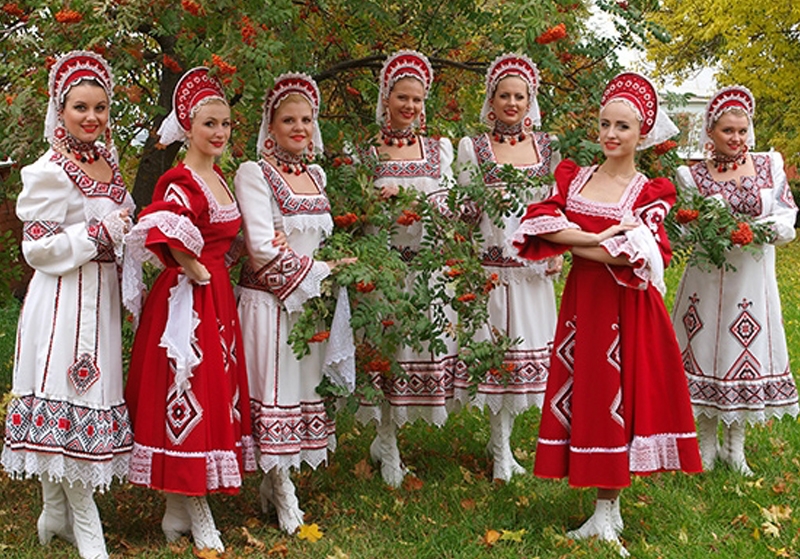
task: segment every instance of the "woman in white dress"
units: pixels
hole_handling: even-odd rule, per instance
[[[536,262],[517,258],[515,252],[506,249],[506,238],[519,227],[519,217],[515,214],[504,218],[502,227],[498,227],[487,214],[482,214],[479,227],[483,238],[483,265],[487,272],[496,274],[500,284],[489,293],[489,324],[477,335],[480,340],[491,339],[491,330],[496,329],[512,339],[520,338],[522,342],[507,352],[503,362],[508,375],[507,382],[489,374],[472,399],[473,405],[489,407],[491,430],[489,446],[494,458],[493,477],[505,481],[525,471],[514,459],[509,440],[515,416],[534,406],[541,407],[545,389],[556,320],[556,305],[551,276],[560,266],[560,259]],[[458,154],[459,183],[468,184],[478,173],[487,187],[503,189],[505,185],[499,175],[501,165],[512,165],[530,178],[540,178],[550,174],[558,161],[557,153],[553,153],[550,135],[532,130],[540,124],[540,113],[536,96],[539,83],[538,68],[527,56],[516,54],[504,54],[493,61],[486,73],[486,94],[480,119],[493,130],[476,136],[461,138]],[[466,375],[458,374],[456,380],[456,398],[469,402],[469,383]],[[542,200],[550,191],[543,191],[526,201],[530,203]]]
[[[423,135],[425,130],[425,100],[433,80],[433,70],[427,58],[419,52],[404,50],[391,55],[385,62],[380,73],[380,89],[375,121],[381,126],[379,145],[370,147],[368,154],[379,160],[375,170],[374,184],[384,198],[396,197],[400,188],[416,190],[443,208],[452,176],[453,149],[449,138],[434,139]],[[403,346],[394,357],[405,373],[402,377],[385,377],[378,371],[370,373],[373,384],[383,392],[384,400],[379,404],[362,402],[357,412],[358,419],[363,422],[375,421],[377,434],[370,448],[371,459],[381,464],[382,477],[387,484],[396,487],[400,486],[406,473],[397,444],[397,427],[420,418],[438,426],[443,425],[453,402],[455,365],[457,354],[455,340],[444,338],[446,350],[442,355],[427,351],[418,352]],[[424,233],[421,222],[417,221],[407,226],[401,225],[392,238],[392,247],[410,261],[420,250]],[[454,312],[448,307],[443,311],[456,320]],[[408,289],[412,289],[414,278],[409,276],[407,280]]]
[[[755,101],[750,91],[741,86],[731,86],[714,93],[706,108],[702,142],[710,157],[690,167],[680,167],[677,176],[679,188],[718,199],[732,211],[748,215],[757,221],[772,225],[774,239],[753,253],[734,247],[725,259],[735,270],[716,269],[709,271],[691,265],[685,271],[674,302],[673,322],[680,345],[698,427],[699,440],[704,469],[711,470],[718,457],[742,474],[753,475],[744,454],[745,425],[798,413],[798,394],[790,368],[775,270],[775,246],[794,240],[797,209],[788,185],[782,157],[778,152],[747,153],[755,144],[753,121]],[[722,419],[723,443],[719,445],[718,422]]]
[[[27,263],[35,269],[19,320],[11,401],[8,408],[2,462],[7,472],[16,477],[39,476],[42,485],[43,509],[37,524],[40,543],[46,545],[55,535],[76,545],[82,558],[94,559],[107,557],[101,522],[93,496],[94,490],[108,488],[114,476],[124,478],[133,441],[129,416],[123,397],[120,308],[118,269],[123,236],[131,224],[129,216],[135,206],[125,187],[111,143],[109,115],[113,86],[110,68],[103,58],[91,52],[73,51],[60,58],[51,68],[49,80],[50,99],[44,135],[52,147],[34,163],[21,170],[23,189],[17,200],[17,215],[24,224],[22,251]],[[95,142],[104,135],[105,145]]]
[[[287,339],[306,302],[320,295],[321,283],[337,265],[349,263],[355,259],[328,262],[314,260],[314,253],[333,228],[329,202],[325,194],[326,176],[320,165],[307,165],[307,157],[323,150],[317,121],[321,95],[312,77],[297,73],[280,75],[267,95],[258,142],[260,161],[243,163],[237,172],[235,186],[242,214],[246,245],[249,258],[242,268],[238,309],[242,325],[251,399],[252,420],[259,464],[264,473],[260,493],[265,512],[269,501],[276,507],[280,529],[292,534],[304,523],[289,472],[291,468],[299,469],[303,461],[314,468],[327,461],[328,453],[335,448],[335,423],[326,413],[323,399],[315,390],[322,380],[324,366],[337,366],[339,370],[348,369],[353,383],[355,376],[354,346],[349,328],[349,305],[345,293],[339,300],[329,342],[309,344],[310,354],[298,360]]]

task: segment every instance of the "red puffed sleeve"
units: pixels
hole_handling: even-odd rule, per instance
[[[665,178],[656,178],[646,182],[633,206],[633,216],[641,225],[623,235],[615,236],[601,243],[611,256],[625,256],[633,266],[615,266],[609,267],[618,283],[631,287],[644,289],[652,283],[661,293],[666,292],[662,273],[671,260],[672,252],[664,224],[665,219],[676,198],[676,191],[672,182]]]
[[[539,235],[553,233],[566,229],[580,229],[579,226],[569,221],[564,213],[568,192],[571,184],[581,169],[576,163],[570,160],[563,160],[554,171],[556,190],[552,196],[544,200],[529,205],[519,227],[510,237],[509,242],[520,257],[531,260],[541,260],[564,253],[568,250],[569,246],[544,240]]]
[[[153,202],[145,208],[139,216],[140,222],[144,221],[149,224],[144,246],[155,254],[165,266],[178,266],[169,249],[175,249],[199,257],[204,245],[204,240],[196,224],[204,212],[208,213],[208,202],[192,172],[182,164],[164,173],[157,183],[154,191]],[[221,177],[220,169],[215,169]]]

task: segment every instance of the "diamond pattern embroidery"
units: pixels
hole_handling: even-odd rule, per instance
[[[88,352],[80,355],[73,365],[68,370],[68,377],[79,395],[85,394],[90,388],[100,377],[100,372],[92,356]]]
[[[574,373],[574,359],[575,337],[575,317],[571,321],[567,321],[566,326],[569,330],[568,334],[562,341],[556,349],[556,353],[559,359],[570,372],[570,373]]]
[[[739,304],[742,311],[730,326],[730,331],[743,347],[747,348],[759,334],[761,327],[752,315],[746,310],[753,304],[745,300]]]
[[[553,397],[550,405],[552,413],[567,432],[571,432],[571,404],[573,379],[571,375]]]
[[[167,396],[167,407],[166,424],[168,437],[173,444],[178,445],[182,443],[189,435],[194,428],[199,424],[202,418],[203,410],[196,398],[191,389],[184,391],[178,395],[178,388],[174,383],[170,389]]]
[[[687,309],[686,313],[683,315],[682,320],[688,339],[691,340],[704,326],[697,310],[697,303],[700,301],[696,294],[689,297],[690,304]]]

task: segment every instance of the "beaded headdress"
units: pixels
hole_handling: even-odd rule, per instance
[[[321,99],[320,92],[316,83],[310,76],[303,73],[286,73],[277,77],[273,86],[267,93],[264,104],[261,126],[259,132],[257,148],[259,152],[269,153],[274,147],[274,140],[270,132],[270,125],[277,109],[280,105],[289,95],[298,94],[307,100],[311,106],[313,119],[312,148],[313,153],[318,154],[322,153],[324,149],[318,122]]]
[[[700,145],[705,146],[710,140],[709,133],[714,123],[725,113],[733,109],[740,109],[746,113],[749,122],[746,143],[749,148],[753,148],[755,144],[753,121],[755,106],[755,98],[748,88],[740,85],[735,85],[721,89],[713,94],[706,107]]]
[[[502,79],[511,76],[519,77],[526,83],[530,105],[528,111],[523,120],[523,127],[529,129],[541,126],[541,117],[537,97],[540,80],[537,66],[530,58],[524,55],[510,53],[499,56],[492,62],[487,70],[485,81],[485,98],[481,113],[481,121],[491,126],[491,102],[498,84]]]
[[[44,130],[44,136],[51,144],[56,141],[65,139],[66,131],[60,123],[60,113],[70,88],[86,80],[93,80],[104,89],[110,105],[114,86],[110,67],[106,60],[101,56],[93,52],[85,51],[72,51],[60,57],[51,67],[49,75],[49,101]],[[105,137],[107,148],[112,150],[111,131],[110,121],[106,126]]]
[[[679,133],[678,129],[664,111],[659,110],[658,96],[655,87],[649,79],[639,74],[631,72],[625,72],[616,76],[607,84],[601,99],[601,110],[609,103],[615,101],[621,101],[627,104],[636,114],[641,124],[640,133],[645,139],[636,147],[639,151],[662,142]]]
[[[186,139],[186,131],[191,130],[191,119],[199,108],[211,100],[220,100],[227,103],[222,86],[218,80],[210,75],[208,67],[195,67],[186,72],[179,80],[173,93],[172,110],[162,123],[158,130],[159,142],[164,145],[168,145],[176,141],[182,141]]]
[[[380,125],[386,124],[385,107],[390,93],[396,82],[403,78],[412,77],[420,81],[424,87],[425,98],[427,98],[433,79],[433,69],[427,57],[417,51],[401,50],[387,58],[381,70],[379,84],[380,88],[376,110],[376,122]],[[426,126],[424,103],[418,121],[419,130],[424,131]]]

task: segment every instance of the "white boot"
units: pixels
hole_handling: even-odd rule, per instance
[[[622,519],[619,510],[619,498],[614,499],[597,499],[595,512],[581,527],[575,530],[567,532],[567,537],[576,540],[588,539],[596,536],[599,540],[611,542],[617,545],[620,555],[624,557],[628,557],[629,553],[623,546],[618,536],[622,528]]]
[[[161,526],[167,541],[171,543],[176,541],[185,535],[191,534],[192,521],[187,506],[187,496],[173,493],[165,493],[166,505],[164,516],[163,515]]]
[[[260,498],[261,502],[262,512],[266,514],[269,512],[269,506],[273,499],[273,484],[271,475],[268,473],[264,473],[259,489]]]
[[[508,483],[513,475],[522,474],[527,472],[514,458],[510,445],[510,437],[514,422],[514,418],[506,409],[502,409],[498,414],[490,412],[490,420],[491,434],[489,444],[489,448],[492,453],[494,461],[493,472],[493,478],[502,480]]]
[[[84,559],[107,559],[108,555],[105,544],[102,525],[97,507],[93,497],[93,489],[87,487],[80,482],[71,485],[64,480],[62,487],[71,508],[73,519],[73,533],[80,556]]]
[[[408,471],[401,460],[397,443],[397,428],[392,420],[387,405],[383,410],[381,421],[376,426],[376,436],[370,446],[370,455],[373,461],[381,464],[381,472],[384,482],[393,487],[397,488],[401,486],[404,478]]]
[[[53,536],[57,536],[63,540],[75,545],[75,540],[72,527],[72,514],[64,491],[60,482],[53,482],[47,474],[43,474],[41,478],[43,505],[42,511],[37,522],[37,530],[41,545],[49,544]]]
[[[299,504],[295,492],[295,487],[292,481],[288,470],[275,467],[269,473],[272,480],[272,496],[271,501],[276,508],[280,529],[289,534],[294,534],[300,526],[304,524],[304,512],[299,508]]]
[[[720,452],[717,430],[718,418],[716,417],[711,418],[700,414],[697,418],[699,448],[703,467],[705,471],[709,471],[713,470],[716,460]]]
[[[735,422],[730,425],[723,425],[723,449],[720,454],[723,461],[729,464],[734,470],[743,475],[749,477],[754,476],[754,472],[750,468],[746,462],[744,446],[745,442],[745,422]]]
[[[205,496],[184,496],[186,504],[191,520],[191,530],[195,547],[199,549],[210,549],[215,550],[220,553],[224,552],[224,546],[220,538],[219,532],[216,528],[213,517]]]

